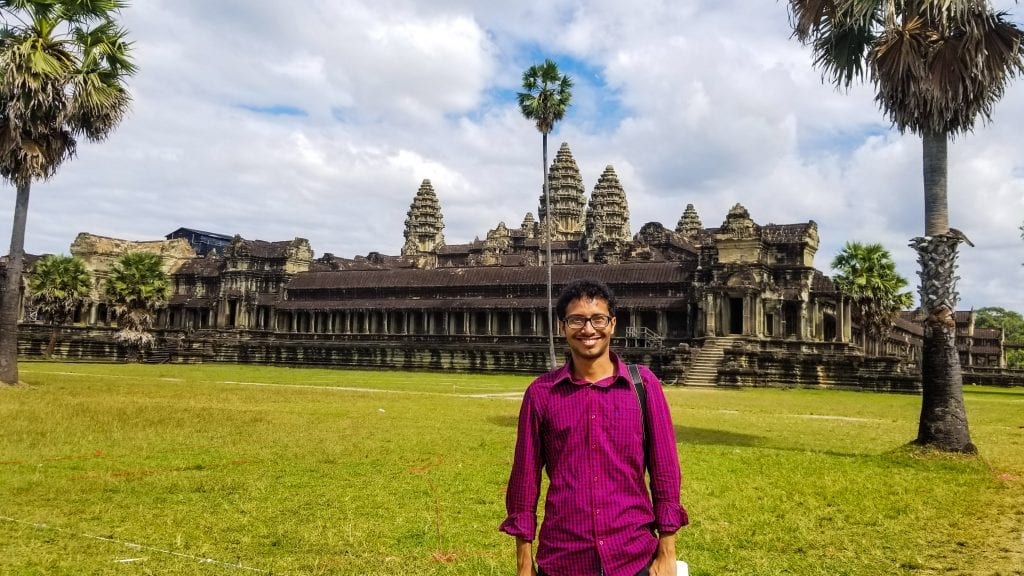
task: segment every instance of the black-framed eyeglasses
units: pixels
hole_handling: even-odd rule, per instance
[[[575,315],[567,316],[563,321],[569,328],[576,329],[581,329],[589,322],[594,329],[603,329],[608,327],[611,323],[612,317],[608,315],[598,314],[588,317],[580,315]]]

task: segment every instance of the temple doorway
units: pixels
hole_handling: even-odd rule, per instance
[[[731,297],[729,300],[729,334],[734,335],[743,334],[743,298]]]
[[[828,342],[837,340],[837,322],[835,316],[829,314],[825,314],[823,320],[824,341]]]

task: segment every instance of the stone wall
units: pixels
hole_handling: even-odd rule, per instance
[[[1020,369],[1007,369],[978,367],[963,367],[963,383],[966,385],[983,385],[1009,387],[1014,386],[1024,386],[1024,370]]]
[[[190,333],[178,331],[158,331],[157,345],[145,356],[148,362],[195,363],[213,362],[291,366],[540,374],[548,369],[548,350],[546,337],[528,339],[520,336],[428,336],[414,337],[406,336],[303,334],[275,334],[270,332],[202,330]],[[125,361],[126,354],[113,339],[114,329],[67,327],[61,329],[54,356],[58,360],[87,361]],[[615,348],[627,362],[643,363],[670,382],[682,378],[682,367],[673,352],[623,346]],[[19,337],[19,352],[25,357],[42,359],[49,339],[49,327],[38,325],[22,325]]]
[[[919,374],[906,365],[902,359],[894,357],[866,357],[847,343],[829,343],[797,340],[769,341],[752,339],[737,341],[724,351],[723,365],[719,372],[719,384],[741,387],[793,387],[832,388],[915,393],[921,390]]]
[[[310,334],[282,334],[269,332],[203,330],[194,332],[158,331],[158,345],[145,356],[149,362],[194,363],[212,362],[293,366],[538,374],[548,369],[547,341],[545,337],[497,336],[403,336]],[[866,357],[848,344],[793,340],[769,340],[739,339],[727,349],[719,373],[719,386],[832,388],[911,393],[920,392],[919,376],[902,359],[894,357]],[[113,339],[114,328],[62,327],[54,356],[58,360],[106,362],[126,360],[126,354]],[[617,339],[612,346],[626,361],[647,364],[668,385],[680,383],[697,349],[684,345],[673,348],[657,349],[632,346],[624,339]],[[26,358],[42,358],[51,332],[47,326],[26,324],[20,327],[19,351]],[[994,370],[983,373],[965,370],[964,383],[1004,385],[1024,385],[1024,371]]]

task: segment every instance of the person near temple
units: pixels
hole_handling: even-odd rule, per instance
[[[646,366],[627,366],[609,347],[616,325],[616,300],[609,287],[595,280],[578,280],[569,284],[558,297],[556,312],[570,352],[567,364],[537,378],[526,390],[520,411],[514,459],[506,494],[507,516],[499,528],[516,539],[517,576],[676,576],[675,534],[689,519],[680,501],[680,466],[668,404],[658,379]],[[544,472],[549,480],[543,522],[537,535],[537,508]],[[634,383],[633,371],[641,382]]]

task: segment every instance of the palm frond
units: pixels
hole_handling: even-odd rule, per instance
[[[561,120],[571,102],[571,90],[573,83],[570,77],[560,73],[556,64],[548,58],[543,64],[531,66],[523,74],[523,92],[517,93],[517,101],[524,117],[535,122],[538,131],[544,134],[550,133],[555,123]]]
[[[0,7],[6,16],[0,37],[0,117],[4,121],[0,131],[0,176],[16,184],[52,177],[63,162],[74,156],[77,146],[76,135],[97,141],[107,137],[126,114],[131,102],[124,79],[136,71],[125,31],[114,23],[111,15],[127,4],[119,0],[7,0]]]

